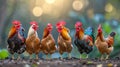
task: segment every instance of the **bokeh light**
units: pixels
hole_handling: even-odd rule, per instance
[[[43,13],[48,14],[50,14],[52,11],[52,6],[48,4],[44,3],[46,4],[43,4],[42,9],[43,7]]]
[[[44,0],[49,4],[51,4],[55,2],[55,0]]]
[[[113,7],[112,4],[108,3],[105,7],[105,11],[108,12],[112,12],[113,11]]]
[[[83,8],[83,4],[82,1],[79,0],[75,0],[73,3],[73,9],[77,11],[79,11]]]
[[[33,15],[37,17],[41,16],[43,12],[41,8],[39,7],[34,7],[33,10]]]

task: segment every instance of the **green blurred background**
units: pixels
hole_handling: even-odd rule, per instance
[[[74,25],[76,22],[77,21],[81,21],[83,24],[84,28],[86,28],[89,26],[93,26],[95,30],[95,37],[96,35],[96,30],[98,26],[98,24],[102,24],[102,25],[104,32],[104,36],[107,37],[111,31],[115,31],[117,34],[115,38],[114,49],[115,50],[111,53],[110,57],[113,57],[120,56],[120,36],[120,0],[0,0],[0,49],[6,49],[7,42],[6,41],[8,33],[12,24],[10,23],[14,20],[20,20],[23,25],[24,28],[26,29],[25,34],[27,37],[27,33],[30,26],[29,22],[33,21],[37,21],[39,24],[39,28],[38,33],[40,38],[42,38],[43,30],[45,27],[47,23],[52,23],[54,26],[52,33],[54,36],[55,40],[57,40],[58,33],[57,32],[55,28],[55,24],[59,21],[61,20],[65,20],[67,23],[67,25],[66,25],[70,30],[70,34],[73,40],[74,40],[74,36],[75,32]],[[95,46],[94,49],[90,54],[89,56],[90,58],[99,57],[100,55]],[[74,47],[72,52],[72,56],[79,57],[80,54],[79,53],[77,50],[77,49],[73,43],[73,45]],[[59,57],[59,53],[57,52],[51,56],[54,57],[52,58]],[[44,57],[44,54],[39,53],[41,58],[42,54]],[[67,56],[66,52],[63,56]]]

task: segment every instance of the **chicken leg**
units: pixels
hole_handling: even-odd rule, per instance
[[[14,55],[13,53],[12,58],[14,61]]]
[[[50,59],[48,57],[48,53],[46,56],[46,59]]]
[[[105,59],[107,60],[109,57],[109,55],[107,55]]]
[[[71,54],[69,52],[68,54],[68,58],[70,59],[71,58]]]
[[[88,59],[88,55],[87,53],[86,59]]]
[[[50,60],[52,58],[50,53]]]
[[[103,54],[102,56],[101,54],[101,60],[105,59],[104,58]]]
[[[17,60],[20,60],[21,58],[19,53]]]
[[[82,58],[80,54],[80,60]]]
[[[37,53],[36,55],[36,59],[39,59],[39,57]]]
[[[30,59],[32,59],[32,53],[30,56]]]
[[[60,57],[61,61],[63,58],[61,54]]]

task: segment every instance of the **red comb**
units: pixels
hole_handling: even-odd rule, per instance
[[[81,22],[77,21],[75,25],[75,27],[82,26],[82,23]]]
[[[21,24],[20,21],[16,20],[15,20],[11,23],[15,25],[20,25]]]
[[[66,22],[64,21],[60,21],[55,25],[58,26],[62,26],[66,25]]]
[[[47,26],[52,26],[52,24],[50,23],[48,23]]]
[[[101,24],[99,24],[98,29],[101,29],[102,28]]]
[[[39,24],[35,21],[30,22],[31,25],[37,25]]]

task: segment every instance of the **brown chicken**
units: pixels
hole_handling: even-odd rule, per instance
[[[70,42],[72,42],[71,38],[69,34],[69,29],[65,27],[66,22],[62,21],[61,21],[57,23],[56,26],[58,33],[59,31],[58,40],[58,49],[61,56],[61,60],[62,58],[62,54],[65,52],[69,53],[68,54],[68,58],[71,58],[71,54],[70,54],[72,50],[72,43]]]
[[[111,32],[110,35],[109,34],[107,38],[104,38],[102,29],[101,25],[99,25],[98,30],[97,36],[95,42],[95,44],[101,54],[102,54],[101,59],[103,59],[103,54],[107,54],[106,59],[108,59],[110,54],[113,50],[114,46],[113,48],[114,40],[114,36],[117,34],[115,32]]]
[[[48,59],[48,54],[50,54],[50,56],[51,56],[51,54],[53,54],[56,51],[56,45],[55,45],[55,41],[51,33],[51,32],[53,28],[52,24],[48,23],[46,28],[44,29],[43,36],[42,40],[41,40],[41,50],[43,51],[43,53],[45,53],[47,56],[46,56],[46,59]],[[51,57],[50,57],[51,58]]]
[[[36,59],[38,59],[38,54],[40,51],[40,40],[37,33],[38,25],[35,21],[34,21],[30,23],[31,25],[30,29],[29,27],[28,35],[26,39],[26,50],[30,55],[30,59],[32,59],[32,54],[35,53],[36,55]]]

